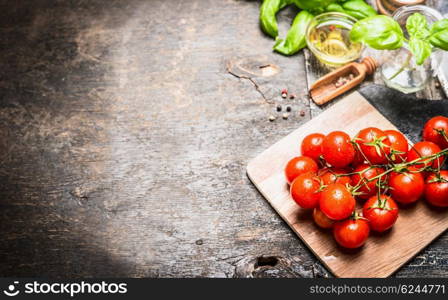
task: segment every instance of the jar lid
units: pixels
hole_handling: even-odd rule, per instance
[[[415,5],[424,3],[427,0],[388,0],[394,4],[399,5]]]
[[[426,0],[376,0],[377,6],[379,10],[382,14],[389,15],[391,15],[394,11],[400,7],[408,5],[417,5],[425,3]]]

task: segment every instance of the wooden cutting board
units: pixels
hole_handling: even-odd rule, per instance
[[[359,93],[355,92],[346,97],[318,116],[314,118],[269,148],[250,162],[247,168],[247,173],[250,179],[277,212],[299,237],[333,274],[338,277],[388,277],[441,234],[448,228],[448,210],[435,210],[422,201],[410,207],[400,207],[400,214],[396,224],[389,232],[381,234],[372,233],[365,245],[361,248],[356,250],[347,250],[339,247],[333,239],[331,231],[320,229],[313,223],[311,211],[301,209],[290,197],[289,188],[283,173],[284,167],[292,157],[300,155],[300,145],[303,138],[310,133],[319,132],[326,134],[335,130],[342,130],[353,136],[362,128],[374,126],[383,129],[397,129],[386,119],[365,99]]]

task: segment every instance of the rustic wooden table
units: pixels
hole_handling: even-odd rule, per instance
[[[273,41],[262,34],[258,26],[259,1],[186,1],[136,0],[10,1],[0,0],[0,235],[1,276],[90,277],[94,276],[169,277],[316,277],[331,276],[277,215],[246,177],[245,168],[250,159],[322,110],[313,105],[306,96],[307,85],[322,71],[307,51],[289,58],[272,53]],[[448,275],[448,235],[445,234],[397,273],[399,277],[419,276],[432,277]],[[288,120],[267,121],[278,103],[291,105],[292,113]],[[288,9],[280,13],[280,28],[284,33],[297,10]],[[282,100],[278,93],[284,88],[298,95],[295,100]],[[436,98],[441,96],[437,89],[430,88],[422,96]]]

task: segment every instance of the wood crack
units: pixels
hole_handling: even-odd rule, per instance
[[[227,72],[231,75],[239,79],[245,79],[251,82],[255,88],[257,92],[261,95],[264,101],[269,104],[273,104],[274,102],[267,97],[266,96],[261,90],[259,85],[255,82],[252,77],[244,75],[239,75],[232,71],[231,71],[229,66],[227,66]]]

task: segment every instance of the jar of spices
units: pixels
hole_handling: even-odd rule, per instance
[[[427,1],[425,0],[376,0],[377,6],[379,11],[383,14],[387,15],[391,15],[399,8],[403,6],[418,5],[423,4]]]

